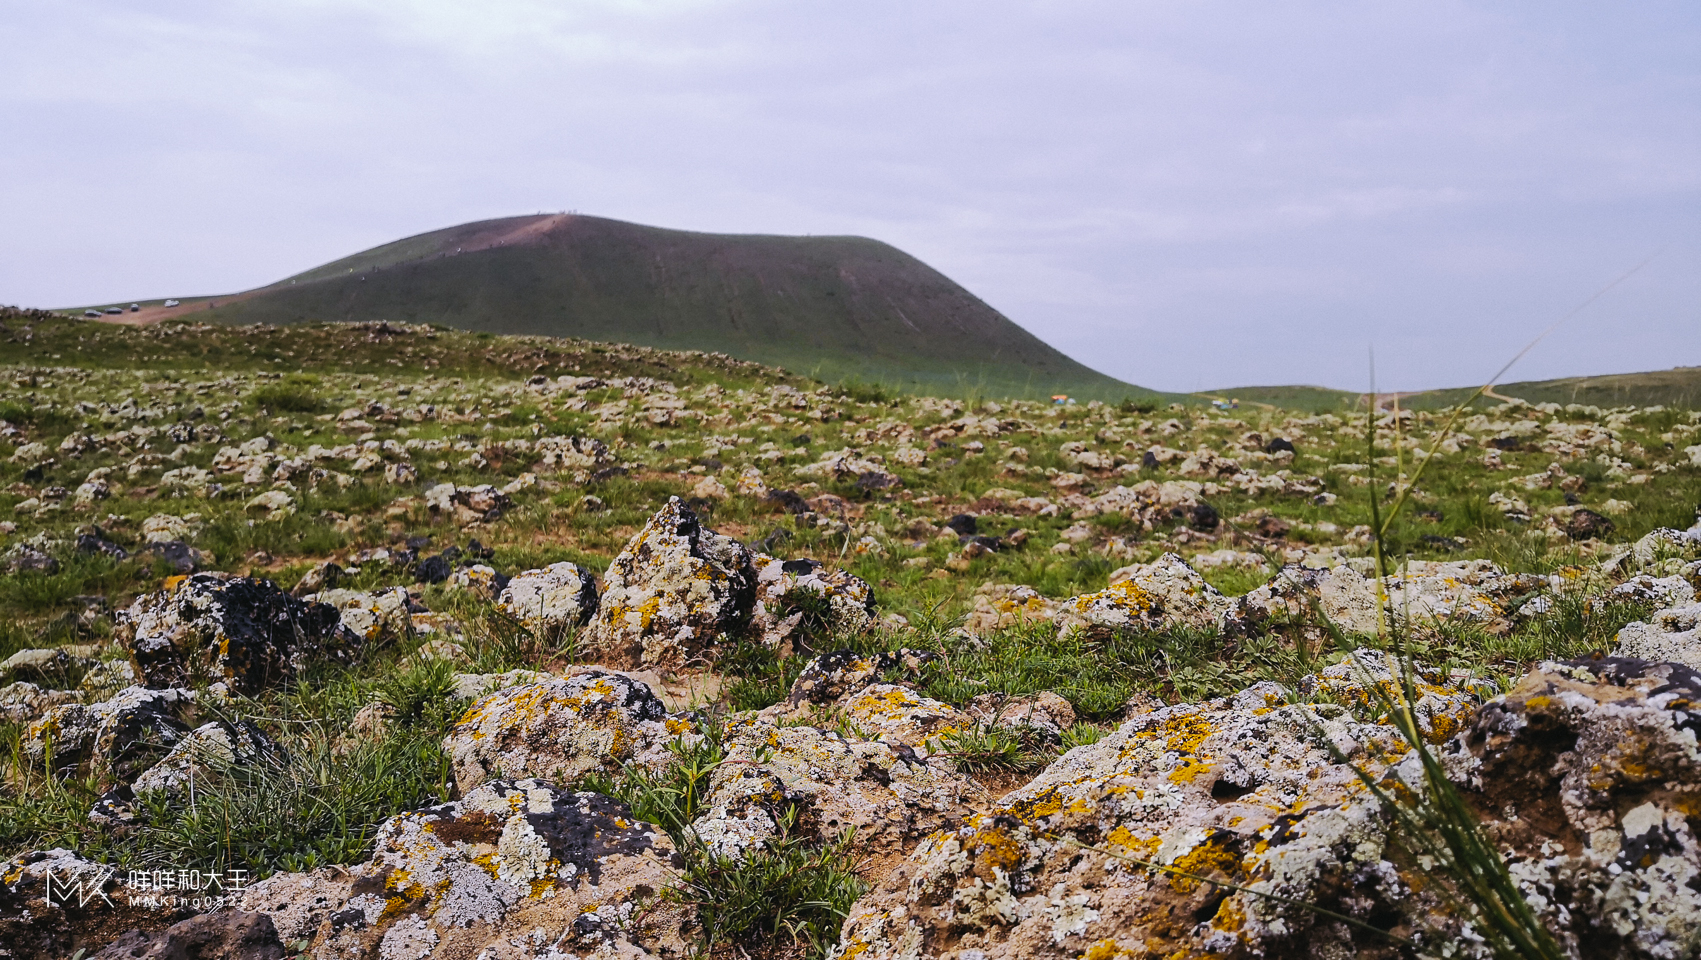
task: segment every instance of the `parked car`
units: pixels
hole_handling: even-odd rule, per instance
[[[105,309],[104,313],[110,315],[120,315],[125,311],[120,307],[114,307]]]
[[[101,311],[94,309],[86,309],[83,313],[84,318],[98,318],[102,315]]]
[[[139,312],[140,307],[138,303],[132,303],[129,308],[130,312]]]
[[[174,299],[171,299],[164,301],[163,306],[166,307],[173,307],[179,305],[180,301]]]

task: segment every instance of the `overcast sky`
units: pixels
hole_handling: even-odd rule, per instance
[[[905,2],[242,0],[0,0],[0,303],[49,306],[245,289],[400,236],[474,219],[560,209],[703,231],[866,235],[890,242],[934,265],[1022,325],[1096,369],[1147,386],[1179,390],[1301,381],[1362,390],[1371,345],[1384,389],[1478,383],[1537,332],[1641,261],[1654,260],[1571,321],[1512,372],[1515,379],[1701,365],[1701,3],[1454,2]]]

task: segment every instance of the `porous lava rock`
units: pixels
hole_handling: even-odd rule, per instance
[[[338,609],[328,604],[303,602],[266,580],[210,574],[168,579],[165,589],[139,597],[119,619],[119,633],[145,686],[157,688],[186,685],[193,676],[225,683],[232,692],[251,694],[294,678],[311,663],[321,658],[350,659],[359,642],[342,628]]]
[[[285,892],[314,880],[315,914],[325,915],[310,937],[306,955],[317,960],[364,957],[440,960],[468,957],[508,960],[578,957],[684,958],[695,921],[683,907],[663,900],[660,893],[680,880],[679,857],[661,829],[633,818],[627,806],[601,794],[566,791],[544,780],[495,780],[468,791],[461,800],[394,816],[379,828],[371,859],[349,870],[348,896],[334,907],[325,902],[341,892],[340,883],[319,884],[317,874],[273,877],[264,895],[245,897],[244,908],[270,915],[276,909],[292,927],[302,923]]]
[[[755,581],[751,552],[739,542],[708,529],[678,497],[673,497],[644,525],[607,569],[599,607],[583,639],[584,646],[617,665],[676,667],[685,664],[747,626],[754,599]]]
[[[861,631],[874,620],[874,598],[872,589],[867,582],[844,570],[830,569],[820,562],[809,559],[784,560],[759,553],[753,559],[756,583],[752,627],[764,645],[772,649],[790,652],[806,626],[805,619],[813,611],[824,622],[819,625],[840,633]],[[810,604],[822,605],[811,612]]]
[[[704,813],[692,826],[699,837],[716,853],[732,857],[779,836],[781,822],[790,819],[795,830],[827,840],[838,839],[854,828],[859,869],[875,875],[904,854],[918,839],[953,822],[988,800],[983,788],[957,771],[950,759],[929,756],[901,742],[871,740],[810,726],[777,724],[767,717],[746,713],[729,719],[725,733],[726,756],[712,775]]]
[[[559,562],[540,569],[527,570],[513,576],[498,598],[496,606],[532,630],[561,630],[581,626],[594,615],[598,602],[596,579],[590,572],[571,562]]]
[[[1488,950],[1419,862],[1402,850],[1385,813],[1358,778],[1361,772],[1412,796],[1426,791],[1417,761],[1389,726],[1360,722],[1340,705],[1287,703],[1279,686],[1263,682],[1231,698],[1167,707],[1135,718],[1096,744],[1075,748],[991,810],[929,836],[850,912],[838,956],[1036,958],[1187,956],[1294,958],[1367,955],[1408,958],[1438,950],[1487,960]],[[1571,956],[1678,960],[1701,943],[1700,757],[1695,732],[1701,725],[1701,676],[1681,665],[1609,659],[1546,665],[1473,714],[1439,749],[1447,774],[1482,815],[1487,836],[1500,848],[1522,893]],[[1305,905],[1333,911],[1407,938],[1412,946],[1322,916]]]
[[[27,726],[21,742],[24,756],[35,765],[45,764],[51,754],[54,773],[68,776],[89,763],[89,772],[102,779],[127,781],[165,755],[190,729],[185,721],[196,697],[192,691],[180,688],[152,689],[131,685],[104,701],[94,704],[68,703],[50,708],[43,716]]]
[[[670,718],[664,704],[647,685],[615,672],[589,670],[567,677],[508,687],[476,701],[444,738],[443,748],[450,756],[458,783],[464,791],[496,777],[529,777],[570,781],[592,772],[615,772],[625,763],[648,769],[664,766],[670,756],[667,744],[679,736],[693,734],[692,724],[684,718]]]

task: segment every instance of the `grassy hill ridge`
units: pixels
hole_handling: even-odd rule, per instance
[[[196,321],[282,325],[313,321],[421,321],[489,333],[565,336],[662,348],[718,351],[827,380],[857,379],[908,390],[1036,397],[1064,392],[1084,399],[1118,400],[1155,394],[1089,369],[1045,343],[927,264],[883,242],[852,236],[721,235],[665,229],[588,216],[556,214],[477,221],[398,240],[238,295],[184,302]]]

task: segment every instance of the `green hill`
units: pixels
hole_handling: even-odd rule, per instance
[[[892,246],[866,238],[721,235],[663,229],[579,215],[537,215],[459,225],[386,244],[246,293],[216,298],[188,298],[169,315],[237,324],[291,324],[312,321],[411,321],[491,333],[566,336],[680,350],[717,351],[831,381],[854,379],[905,390],[1032,397],[1064,392],[1087,400],[1151,397],[1152,392],[1095,372],[1046,344],[931,267]]]
[[[1586,404],[1603,407],[1661,405],[1692,409],[1701,408],[1701,367],[1677,367],[1668,370],[1509,383],[1493,387],[1494,396],[1480,398],[1477,405],[1495,405],[1499,397],[1514,397],[1534,403]],[[1337,412],[1362,408],[1364,394],[1312,386],[1253,386],[1205,392],[1194,395],[1208,399],[1232,399],[1309,412]],[[1472,395],[1475,386],[1401,393],[1400,404],[1413,409],[1437,409],[1451,406]]]

